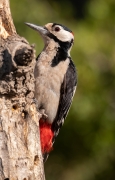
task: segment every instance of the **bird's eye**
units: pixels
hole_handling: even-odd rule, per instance
[[[59,27],[55,27],[55,31],[57,32],[61,30],[60,29]]]

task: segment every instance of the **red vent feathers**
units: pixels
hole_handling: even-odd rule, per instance
[[[40,122],[40,137],[41,143],[42,153],[44,154],[45,153],[49,153],[53,148],[52,141],[54,134],[51,129],[51,125],[46,122],[45,121],[41,119]]]

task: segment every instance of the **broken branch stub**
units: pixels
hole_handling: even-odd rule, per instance
[[[0,180],[45,180],[42,156],[41,152],[39,132],[38,130],[40,115],[37,111],[33,100],[34,96],[34,72],[33,74],[35,63],[35,51],[33,47],[29,45],[27,41],[23,38],[18,36],[14,27],[10,12],[9,4],[9,0],[0,0]]]
[[[0,0],[0,36],[4,38],[4,39],[8,37],[10,35],[16,34],[16,30],[14,25],[13,22],[11,15],[9,3],[9,0]]]

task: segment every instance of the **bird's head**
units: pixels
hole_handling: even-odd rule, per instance
[[[42,27],[43,26],[38,26],[30,23],[26,23],[26,25],[27,25],[33,29],[39,32],[40,34],[43,38],[45,42],[46,43],[50,42],[48,41],[52,39],[56,42],[63,43],[65,42],[70,43],[70,48],[73,44],[74,38],[73,32],[66,27],[60,24],[54,23],[49,23]]]

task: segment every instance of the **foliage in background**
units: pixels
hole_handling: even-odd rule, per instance
[[[31,29],[24,25],[24,22],[29,22],[41,25],[43,25],[49,22],[56,22],[64,24],[74,31],[75,41],[71,54],[78,72],[78,88],[74,99],[73,104],[65,123],[58,136],[54,145],[54,149],[50,155],[48,160],[45,165],[46,177],[47,180],[101,180],[115,180],[115,37],[115,0],[84,0],[81,1],[77,0],[56,1],[51,0],[47,1],[31,0],[10,0],[13,19],[18,33],[26,38],[31,44],[35,42],[36,46],[37,56],[43,47],[43,42],[39,35]]]

